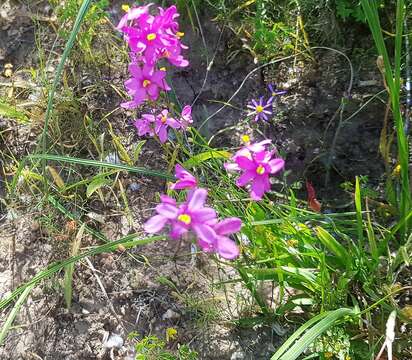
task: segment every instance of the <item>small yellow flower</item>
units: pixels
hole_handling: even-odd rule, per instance
[[[127,4],[123,4],[121,7],[124,12],[128,12],[130,10],[130,6]]]
[[[401,170],[401,165],[398,164],[393,170],[392,175],[395,177],[399,177]]]
[[[174,328],[167,328],[166,331],[166,342],[169,342],[177,338],[177,330]]]
[[[242,142],[247,143],[251,142],[250,141],[250,137],[249,136],[245,134],[246,135],[242,135],[241,138]]]

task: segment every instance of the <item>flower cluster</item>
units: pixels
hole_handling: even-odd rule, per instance
[[[176,20],[179,15],[175,5],[165,9],[159,7],[157,16],[150,14],[150,9],[153,4],[148,5],[127,9],[127,11],[118,24],[117,29],[124,34],[124,39],[128,44],[131,52],[130,55],[131,62],[129,66],[131,78],[125,82],[125,86],[132,100],[122,104],[123,108],[132,109],[137,107],[147,100],[157,100],[160,90],[168,91],[170,88],[166,81],[166,68],[158,68],[158,64],[162,59],[166,59],[173,65],[179,67],[185,67],[190,64],[181,54],[182,49],[188,49],[181,43],[180,39],[184,34],[179,31],[179,26]]]
[[[193,121],[191,114],[191,106],[187,105],[183,108],[181,115],[179,119],[175,119],[170,113],[167,109],[162,110],[159,114],[143,114],[141,118],[134,121],[134,124],[138,132],[138,136],[146,136],[144,135],[152,136],[156,135],[159,139],[161,143],[166,143],[168,136],[168,128],[170,127],[174,129],[181,129],[185,130]]]
[[[249,110],[248,116],[254,116],[254,121],[262,120],[267,121],[269,120],[268,116],[271,116],[273,112],[272,111],[273,105],[276,97],[282,95],[286,93],[286,91],[277,91],[275,85],[269,84],[268,89],[270,93],[270,97],[269,97],[268,101],[265,101],[263,95],[258,101],[253,99],[247,106]]]
[[[161,195],[161,203],[155,207],[157,214],[151,218],[145,223],[144,228],[147,233],[158,233],[166,226],[170,229],[169,236],[175,240],[190,232],[196,236],[198,245],[206,252],[215,252],[224,258],[229,259],[233,259],[239,256],[239,250],[236,244],[228,236],[239,231],[242,225],[241,219],[235,218],[229,218],[219,221],[215,210],[205,205],[208,193],[206,189],[201,188],[197,188],[197,181],[195,177],[179,165],[176,165],[175,174],[178,181],[170,186],[171,189],[189,189],[186,201],[178,205],[174,199],[166,195]]]
[[[235,155],[231,158],[232,162],[224,164],[227,171],[242,171],[241,175],[237,180],[236,184],[242,187],[251,184],[250,189],[251,189],[250,193],[252,200],[261,200],[265,192],[270,191],[270,183],[269,176],[277,173],[283,169],[285,164],[284,160],[274,156],[274,151],[268,151],[267,146],[272,142],[269,140],[265,140],[260,142],[252,144],[248,144],[235,153]]]

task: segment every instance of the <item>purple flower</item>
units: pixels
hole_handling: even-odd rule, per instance
[[[261,119],[268,121],[268,115],[272,115],[272,111],[268,109],[270,109],[272,105],[272,103],[271,98],[265,105],[263,98],[264,97],[260,97],[259,102],[253,99],[250,104],[247,105],[248,108],[252,110],[252,111],[247,114],[247,116],[255,116],[254,122],[255,121],[257,121]]]
[[[237,258],[239,255],[239,249],[235,242],[226,236],[240,231],[242,224],[241,220],[238,218],[232,217],[234,218],[227,218],[215,224],[213,228],[216,234],[216,240],[213,244],[209,243],[204,243],[200,238],[199,244],[205,252],[216,252],[224,258],[229,260]]]
[[[134,122],[134,126],[136,127],[139,136],[143,136],[147,134],[152,137],[154,134],[153,128],[153,124],[155,120],[155,116],[151,114],[143,114],[141,119],[136,119]]]
[[[171,184],[169,188],[172,190],[191,189],[195,188],[197,185],[197,181],[195,177],[181,166],[182,165],[177,164],[175,167],[175,176],[178,180],[175,184]]]
[[[126,81],[125,85],[128,91],[128,94],[132,97],[131,101],[121,104],[121,106],[127,109],[134,109],[148,99],[157,100],[159,94],[159,90],[171,90],[165,80],[166,72],[161,70],[156,70],[146,65],[142,67],[134,63],[129,65],[129,71],[131,72],[132,78]]]
[[[181,124],[176,120],[170,117],[169,116],[169,112],[165,108],[160,114],[156,116],[155,123],[155,132],[158,136],[161,143],[163,143],[167,141],[168,134],[168,130],[167,130],[169,126],[175,129],[181,128]]]
[[[241,187],[245,186],[249,183],[251,183],[251,190],[250,195],[253,200],[261,200],[264,193],[270,190],[269,174],[275,174],[284,168],[285,161],[280,158],[272,158],[273,152],[264,150],[256,153],[252,153],[252,157],[238,156],[235,160],[239,168],[244,171],[242,175],[237,180],[236,184]]]
[[[157,214],[147,221],[144,226],[146,232],[151,233],[157,233],[167,224],[171,226],[171,231],[168,235],[175,239],[179,238],[184,234],[190,231],[194,232],[199,240],[206,244],[214,244],[217,236],[212,226],[217,222],[216,217],[216,212],[211,208],[205,206],[207,195],[207,190],[203,189],[196,189],[189,193],[186,202],[176,207],[176,202],[172,198],[165,196],[161,197],[162,202],[156,208]]]
[[[283,90],[278,91],[276,88],[276,85],[272,84],[269,84],[268,87],[268,89],[270,93],[270,98],[268,102],[272,103],[276,96],[278,96],[283,95],[287,93],[287,91],[281,91]]]

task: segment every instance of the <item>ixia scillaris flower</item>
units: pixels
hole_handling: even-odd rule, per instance
[[[225,235],[232,234],[240,229],[241,223],[239,219],[233,218],[228,221],[224,221],[219,222],[215,210],[209,207],[205,206],[207,195],[207,189],[197,189],[193,190],[188,193],[186,202],[178,205],[174,199],[165,195],[161,195],[161,202],[156,208],[157,215],[154,216],[145,223],[144,228],[147,233],[158,233],[168,226],[169,232],[169,236],[174,239],[178,239],[185,234],[190,233],[196,236],[199,246],[206,252],[216,252],[223,257],[227,259],[232,259],[238,256],[239,252],[235,243]]]
[[[263,119],[264,121],[268,121],[268,116],[272,115],[272,111],[270,110],[272,106],[272,98],[270,98],[266,103],[263,98],[264,97],[260,97],[259,101],[257,101],[253,99],[247,106],[251,111],[246,115],[249,116],[255,116],[254,121],[257,121]]]
[[[159,139],[161,143],[165,143],[168,138],[168,131],[169,127],[175,129],[187,129],[187,116],[183,115],[183,112],[179,119],[173,117],[167,109],[163,109],[159,114],[143,114],[141,118],[134,121],[134,124],[138,132],[138,135],[141,136],[147,135],[152,137],[156,135]]]
[[[270,191],[270,175],[274,175],[283,169],[285,164],[284,160],[273,156],[275,152],[266,150],[265,148],[268,144],[267,140],[256,144],[247,145],[236,153],[232,158],[233,164],[226,164],[225,169],[232,171],[240,171],[242,172],[241,176],[237,179],[236,184],[241,187],[246,186],[250,184],[250,195],[253,200],[261,200],[265,192]]]
[[[192,189],[196,188],[197,186],[197,179],[190,173],[180,165],[176,163],[175,170],[175,177],[178,179],[176,183],[172,183],[169,187],[171,190]]]
[[[176,120],[170,116],[169,115],[169,111],[166,109],[156,116],[155,121],[155,132],[158,136],[161,143],[165,143],[167,141],[168,135],[168,127],[171,127],[175,129],[179,129],[182,125]]]
[[[132,100],[121,104],[121,106],[127,109],[133,109],[139,106],[146,100],[157,100],[160,90],[170,90],[170,88],[166,82],[165,78],[166,76],[166,72],[162,70],[156,70],[146,65],[142,67],[134,63],[129,65],[129,70],[132,76],[132,77],[125,82],[125,86],[127,89],[128,93]]]

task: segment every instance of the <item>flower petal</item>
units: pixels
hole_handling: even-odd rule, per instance
[[[269,163],[271,170],[271,174],[274,174],[278,172],[283,169],[285,165],[285,161],[284,160],[280,158],[278,158],[271,160]]]
[[[232,218],[227,218],[215,225],[214,228],[215,232],[219,235],[225,235],[232,234],[237,232],[241,229],[242,223],[241,219],[234,217],[230,217]]]
[[[217,238],[217,242],[216,246],[218,254],[221,256],[226,259],[230,260],[234,259],[238,257],[240,252],[238,247],[235,242],[228,238],[224,236],[218,236]]]
[[[237,186],[244,186],[253,179],[255,178],[255,172],[251,171],[247,171],[241,175],[237,180],[236,182]]]
[[[176,218],[178,214],[178,210],[174,205],[166,203],[162,203],[156,206],[156,210],[160,216],[161,215],[168,219],[174,219]]]
[[[205,189],[196,189],[190,195],[190,199],[188,196],[188,202],[187,206],[189,211],[191,211],[202,208],[204,206],[207,196],[207,190]]]
[[[236,157],[235,161],[239,166],[240,168],[249,170],[253,170],[256,168],[256,164],[251,160],[248,158],[244,156],[238,156],[240,157]]]
[[[198,237],[203,241],[206,243],[210,244],[214,244],[216,240],[216,234],[212,227],[209,226],[204,224],[193,224],[193,229]]]
[[[192,211],[193,218],[196,223],[204,223],[209,222],[215,220],[217,215],[215,210],[211,208],[206,207],[204,208],[200,208],[202,209]]]
[[[250,194],[253,200],[261,200],[265,191],[265,185],[263,180],[262,177],[256,177],[252,184],[251,194],[250,192]]]
[[[161,215],[155,215],[147,221],[144,225],[144,230],[148,233],[156,233],[160,231],[166,224],[169,220]]]

